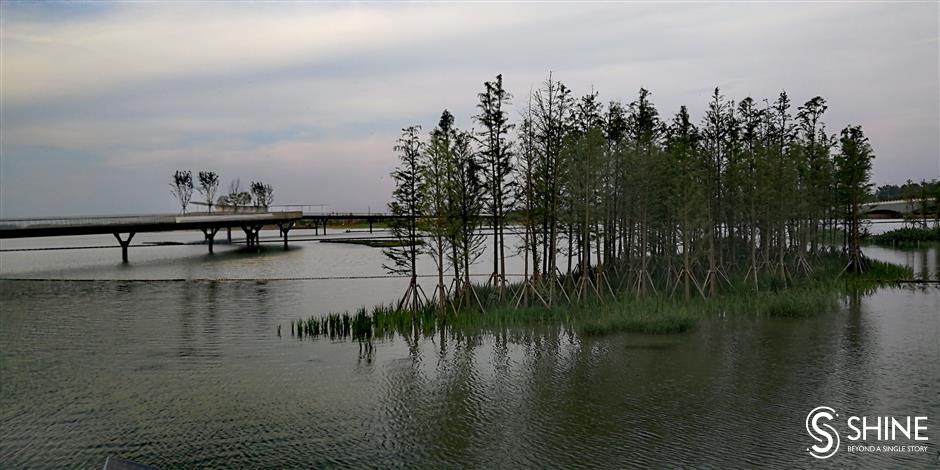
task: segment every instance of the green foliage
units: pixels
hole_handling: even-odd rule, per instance
[[[382,267],[391,274],[406,274],[416,276],[416,258],[422,249],[417,242],[417,217],[420,212],[421,197],[420,190],[421,181],[419,176],[421,144],[418,135],[420,126],[412,126],[402,129],[402,134],[394,148],[399,155],[400,164],[391,174],[395,184],[388,212],[398,217],[389,220],[389,229],[398,244],[386,246],[383,252],[389,261]]]
[[[483,128],[477,134],[480,145],[480,158],[483,171],[481,176],[484,181],[485,196],[494,229],[493,246],[493,278],[501,279],[505,277],[504,217],[506,212],[512,206],[513,182],[510,178],[512,170],[512,154],[509,133],[514,126],[510,123],[507,108],[511,103],[512,95],[503,88],[502,74],[496,76],[495,82],[484,82],[484,92],[478,94],[480,114],[473,117]]]
[[[557,297],[550,300],[555,307],[536,313],[511,308],[513,313],[487,315],[496,318],[572,318],[572,326],[590,320],[595,327],[644,330],[641,323],[665,322],[648,330],[682,330],[690,304],[708,311],[729,295],[755,300],[754,311],[777,315],[793,315],[808,311],[821,294],[806,291],[807,301],[773,296],[778,292],[795,292],[803,281],[828,271],[834,279],[847,265],[855,275],[874,265],[859,250],[859,210],[870,188],[872,149],[859,126],[844,128],[837,151],[822,119],[829,106],[817,95],[796,108],[785,91],[762,105],[748,96],[736,103],[715,88],[700,126],[695,127],[684,105],[672,119],[664,120],[644,87],[627,107],[613,101],[605,108],[595,90],[575,101],[569,88],[549,74],[541,87],[530,93],[515,147],[509,139],[508,94],[502,87],[502,76],[484,84],[475,121],[482,125],[474,140],[454,126],[455,117],[445,110],[425,145],[412,132],[408,140],[421,147],[418,171],[414,172],[420,209],[416,228],[427,237],[427,249],[436,262],[438,285],[432,294],[435,315],[444,315],[457,295],[460,308],[447,321],[460,321],[473,291],[488,290],[469,286],[469,266],[482,250],[481,213],[487,211],[498,234],[505,222],[503,209],[517,205],[511,219],[521,224],[525,282],[514,287],[555,295],[550,289],[562,284],[579,299],[559,313]],[[506,310],[502,279],[505,254],[499,234],[492,245],[496,291],[483,294],[487,310]],[[605,286],[632,300],[615,309],[598,300]],[[831,263],[821,259],[840,245],[850,256]],[[662,304],[636,306],[646,295],[653,299],[669,291]],[[446,289],[444,279],[446,271],[456,279],[456,289]],[[581,313],[587,305],[604,315]],[[558,260],[567,254],[567,266],[558,266]],[[417,289],[414,280],[405,295]]]
[[[861,213],[860,206],[866,198],[872,185],[870,181],[872,164],[874,155],[868,140],[864,135],[860,126],[849,126],[842,130],[840,141],[840,151],[834,158],[835,178],[838,200],[845,208],[844,220],[848,230],[848,248],[850,260],[849,265],[853,272],[860,273],[866,269],[862,259],[860,248],[861,239],[860,226]]]
[[[872,243],[884,245],[909,244],[914,244],[924,242],[940,242],[940,226],[936,226],[932,228],[915,228],[907,227],[895,229],[878,235],[868,236],[867,241]]]

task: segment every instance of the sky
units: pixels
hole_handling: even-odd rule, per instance
[[[698,123],[714,86],[730,99],[773,99],[785,89],[796,106],[819,94],[827,99],[826,125],[833,134],[848,124],[861,124],[875,151],[874,180],[879,184],[940,177],[940,3],[813,2],[801,3],[349,3],[91,2],[69,3],[0,1],[0,217],[173,212],[179,209],[169,191],[170,174],[177,169],[217,171],[226,189],[232,179],[265,181],[275,187],[275,204],[326,204],[331,211],[385,210],[393,183],[388,175],[398,161],[393,147],[403,127],[416,124],[430,132],[445,107],[456,116],[458,126],[471,129],[477,93],[500,72],[514,99],[513,119],[530,93],[551,73],[580,96],[596,89],[603,100],[633,101],[640,86],[648,88],[662,116],[670,117],[684,104]]]

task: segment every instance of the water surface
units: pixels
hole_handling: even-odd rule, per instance
[[[657,336],[622,334],[584,338],[558,327],[494,331],[468,338],[442,331],[427,337],[399,336],[378,341],[372,354],[364,354],[356,342],[290,338],[289,320],[327,311],[395,300],[405,285],[396,278],[319,279],[382,274],[380,249],[300,241],[288,252],[273,247],[258,254],[222,245],[211,258],[202,246],[132,247],[130,265],[121,265],[119,250],[0,252],[1,277],[44,280],[0,280],[0,467],[99,467],[110,454],[162,467],[485,467],[706,466],[728,468],[758,465],[780,467],[838,466],[936,468],[940,405],[940,293],[937,288],[886,288],[845,298],[841,310],[807,319],[712,317],[687,334]],[[849,454],[844,450],[822,463],[805,452],[811,442],[803,427],[808,410],[821,404],[856,415],[928,415],[930,451],[922,454]],[[56,243],[113,244],[107,237],[77,237]],[[156,240],[194,241],[197,233],[151,235]],[[937,253],[925,248],[913,257],[936,266]],[[871,254],[907,262],[906,250]],[[49,246],[49,240],[17,240],[17,247]],[[509,269],[522,272],[517,257]],[[488,271],[484,261],[475,272]]]

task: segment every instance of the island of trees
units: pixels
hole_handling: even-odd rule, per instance
[[[390,227],[398,243],[385,249],[387,271],[411,278],[397,306],[377,309],[376,313],[405,312],[441,315],[472,311],[573,311],[586,304],[605,305],[608,312],[649,298],[676,304],[704,304],[729,292],[773,295],[789,289],[808,289],[826,279],[847,278],[890,268],[863,256],[860,206],[870,198],[873,150],[861,127],[853,124],[833,134],[825,126],[826,99],[816,96],[797,106],[785,91],[772,100],[745,97],[736,102],[714,89],[702,119],[695,122],[684,105],[667,117],[656,108],[651,91],[641,88],[632,102],[603,102],[596,91],[577,98],[566,85],[551,75],[523,100],[519,116],[510,117],[512,95],[504,88],[502,75],[482,85],[472,131],[456,128],[454,116],[445,108],[435,127],[425,134],[418,124],[404,128],[395,148],[401,162],[391,175],[396,183],[389,210],[400,217]],[[417,260],[425,254],[434,259],[434,288],[426,292],[418,281]],[[483,256],[492,266],[487,282],[471,283],[470,266]],[[522,275],[511,280],[504,260],[515,252],[524,259]],[[819,310],[823,306],[811,299],[798,306],[783,306],[782,311]],[[507,232],[521,235],[519,244],[507,245]],[[894,276],[902,275],[903,268],[892,267]]]

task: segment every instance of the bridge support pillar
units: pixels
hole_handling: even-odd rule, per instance
[[[232,229],[231,227],[227,227],[227,240],[230,245],[232,242]]]
[[[213,254],[215,252],[213,251],[214,237],[220,228],[207,228],[201,229],[205,236],[208,247],[209,254]]]
[[[244,231],[246,239],[246,247],[250,247],[253,246],[254,242],[253,237],[253,231],[251,227],[247,226],[243,226],[240,228]]]
[[[294,222],[288,222],[283,224],[278,224],[281,234],[283,238],[284,250],[288,250],[288,232],[292,229]]]
[[[263,225],[256,225],[251,228],[253,234],[254,246],[256,247],[256,251],[261,252],[260,241],[260,231],[263,227]]]
[[[128,248],[131,241],[135,234],[135,232],[129,232],[126,240],[122,240],[120,233],[112,233],[120,244],[122,251],[122,262],[126,264],[129,262],[128,253]]]

